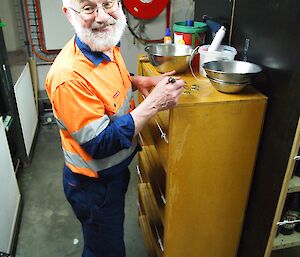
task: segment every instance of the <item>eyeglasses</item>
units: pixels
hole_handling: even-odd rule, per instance
[[[75,12],[79,14],[83,14],[87,16],[91,16],[92,15],[97,11],[97,14],[100,7],[101,8],[103,9],[105,13],[110,14],[117,11],[119,8],[119,0],[110,0],[103,3],[99,6],[95,5],[96,6],[87,5],[80,9],[80,11],[77,10],[71,7],[67,7],[73,10]]]

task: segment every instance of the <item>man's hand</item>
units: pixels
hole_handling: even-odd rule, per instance
[[[163,76],[150,93],[141,104],[137,106],[137,108],[132,111],[131,114],[135,124],[135,135],[137,135],[150,118],[156,115],[157,112],[168,109],[173,108],[178,102],[180,96],[184,88],[184,81],[176,79],[169,77]]]
[[[163,74],[159,76],[152,76],[148,77],[142,76],[136,76],[132,77],[132,81],[135,88],[139,90],[144,96],[148,96],[152,88],[153,88],[161,81],[166,77],[171,76],[175,74],[175,71],[171,71]],[[179,79],[179,77],[176,77],[176,79]]]
[[[179,97],[181,94],[183,90],[184,82],[181,80],[177,80],[173,78],[169,77],[164,77],[158,82],[156,86],[147,97],[145,100],[148,104],[152,106],[152,108],[157,109],[157,111],[159,111],[172,108],[173,107],[178,103]]]

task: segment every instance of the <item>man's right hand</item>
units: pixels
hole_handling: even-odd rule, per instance
[[[183,90],[184,82],[183,80],[176,80],[173,83],[168,80],[172,77],[166,77],[158,83],[151,92],[145,100],[148,104],[159,111],[172,108],[177,105],[180,96]]]

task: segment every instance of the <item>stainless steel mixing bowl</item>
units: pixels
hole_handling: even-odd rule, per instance
[[[250,82],[253,75],[262,71],[261,67],[255,64],[247,62],[239,61],[212,61],[204,64],[203,67],[205,69],[207,76],[213,79],[217,79],[223,81],[223,82],[236,83],[241,83]]]
[[[236,93],[242,91],[249,83],[250,82],[237,83],[225,82],[221,80],[210,78],[208,75],[207,77],[215,88],[217,90],[223,93]]]
[[[178,73],[186,71],[189,67],[189,60],[191,55],[193,51],[193,47],[188,45],[180,44],[154,44],[146,47],[145,50],[148,55],[150,63],[161,73],[168,72],[174,70]]]

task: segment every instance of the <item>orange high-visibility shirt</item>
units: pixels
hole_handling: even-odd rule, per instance
[[[137,150],[137,141],[133,138],[134,132],[134,122],[129,112],[134,108],[134,102],[130,76],[127,70],[118,46],[113,48],[113,61],[103,53],[93,52],[76,36],[66,44],[55,60],[46,78],[46,89],[52,104],[55,117],[59,127],[62,145],[66,166],[74,172],[93,177],[98,177],[98,172],[116,172],[129,164]]]

